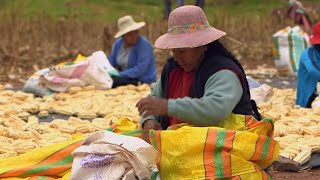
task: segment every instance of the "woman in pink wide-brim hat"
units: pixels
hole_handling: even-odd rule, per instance
[[[144,140],[149,141],[148,133],[150,129],[165,129],[169,126],[181,123],[186,123],[196,126],[214,126],[232,129],[247,129],[245,117],[252,117],[255,113],[250,98],[249,88],[243,68],[233,55],[217,40],[226,35],[226,33],[211,26],[207,20],[206,16],[202,9],[197,6],[188,5],[177,8],[170,13],[168,21],[168,29],[167,33],[159,37],[155,43],[155,47],[161,49],[171,49],[173,52],[173,57],[169,58],[163,69],[161,76],[153,87],[150,96],[142,99],[136,105],[141,116],[141,125],[144,131]]]
[[[143,130],[143,139],[158,147],[159,167],[160,175],[171,174],[167,177],[174,179],[181,177],[197,177],[198,179],[227,178],[232,177],[231,173],[220,173],[215,166],[230,168],[227,159],[228,167],[214,159],[208,160],[204,157],[205,165],[209,169],[204,171],[194,162],[188,162],[188,155],[193,154],[198,157],[205,153],[218,157],[221,149],[232,149],[232,145],[224,144],[226,142],[237,143],[233,136],[229,136],[230,132],[243,131],[256,128],[258,124],[263,124],[267,127],[273,127],[271,119],[267,119],[260,123],[258,121],[260,117],[255,104],[251,101],[248,83],[243,68],[233,55],[217,40],[227,34],[211,26],[208,22],[205,14],[201,8],[189,5],[176,8],[169,16],[167,33],[159,37],[155,43],[156,48],[173,50],[173,57],[169,58],[162,71],[161,77],[153,86],[149,96],[140,100],[136,105],[141,116],[141,126]],[[207,136],[199,136],[188,132],[183,136],[175,136],[175,130],[167,131],[165,129],[178,129],[184,132],[190,131],[195,132],[207,131]],[[261,135],[265,138],[272,135],[273,128],[263,131],[255,131],[257,136]],[[196,146],[194,141],[209,142],[203,147]],[[165,142],[169,142],[177,146],[174,150],[168,146]],[[263,177],[269,177],[265,169],[260,171]],[[171,139],[162,140],[163,134],[170,135]],[[182,161],[175,162],[170,157],[182,158]],[[214,128],[198,128],[212,126],[224,128],[219,130]],[[230,155],[228,151],[224,151],[224,156],[228,159]],[[183,144],[174,144],[178,138],[180,143],[186,142]],[[181,127],[188,124],[194,127]],[[163,130],[155,132],[149,130]],[[278,155],[275,151],[274,158]]]

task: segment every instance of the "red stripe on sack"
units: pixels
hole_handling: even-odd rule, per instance
[[[226,177],[230,177],[232,176],[231,167],[231,157],[229,153],[233,146],[233,142],[235,135],[236,131],[234,130],[227,130],[225,140],[223,149],[221,153],[222,153],[222,158],[224,166],[224,176]]]
[[[253,161],[259,160],[263,152],[263,147],[265,143],[267,137],[265,136],[259,136],[259,137],[256,144],[255,151],[254,155],[249,159]]]
[[[50,156],[43,160],[37,164],[12,170],[2,174],[1,175],[0,177],[18,177],[26,172],[31,170],[36,167],[39,166],[46,164],[52,164],[63,159],[67,156],[71,154],[75,149],[81,145],[82,141],[82,140],[69,145],[66,147],[55,152]]]
[[[271,123],[266,123],[269,128],[269,130],[267,134],[267,136],[272,137],[273,136],[274,128]]]
[[[254,168],[256,171],[260,171],[261,169],[257,164],[253,163],[252,163],[254,167]]]
[[[255,119],[250,115],[250,117],[252,118],[248,119],[248,125],[247,125],[248,129],[250,129],[260,126],[264,124],[270,125],[270,123],[266,123],[266,122],[259,121]],[[247,119],[246,119],[246,123],[247,123]],[[247,116],[245,117],[247,118]]]
[[[251,125],[252,126],[258,122],[260,121],[255,120],[252,115],[245,115],[245,121],[246,127],[250,129],[251,127],[252,129]]]
[[[213,179],[215,176],[215,172],[216,170],[214,164],[214,150],[216,142],[217,130],[208,129],[207,134],[207,136],[204,149],[204,159],[205,175],[207,179]]]
[[[230,179],[232,180],[241,180],[240,174],[239,176],[235,176]]]
[[[269,180],[269,175],[263,170],[261,170],[262,175],[262,179],[265,180]]]

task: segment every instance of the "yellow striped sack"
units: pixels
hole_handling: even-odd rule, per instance
[[[71,172],[71,168],[73,160],[71,153],[75,149],[81,145],[83,137],[79,137],[73,140],[59,143],[33,150],[19,156],[2,159],[0,161],[0,179],[8,179],[12,180],[17,179],[59,179],[59,178],[63,179],[63,177]]]
[[[271,177],[266,173],[265,169],[269,167],[278,156],[280,147],[278,143],[270,137],[273,131],[273,124],[271,119],[265,119],[250,125],[252,128],[246,131],[232,130],[214,127],[205,127],[177,126],[177,130],[150,131],[150,139],[152,144],[158,151],[158,167],[161,178],[165,180],[170,179],[242,179],[250,180],[271,179]]]
[[[20,180],[24,179],[29,180],[36,179],[34,180],[69,179],[72,165],[73,161],[73,157],[71,154],[74,150],[80,146],[82,142],[85,137],[77,135],[73,135],[74,140],[54,144],[44,147],[33,150],[19,156],[0,159],[0,179],[13,180]],[[119,134],[138,137],[142,137],[142,130],[136,130],[137,126],[132,120],[125,118],[120,118],[106,130]]]

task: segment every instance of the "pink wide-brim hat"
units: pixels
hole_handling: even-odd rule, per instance
[[[161,49],[189,48],[199,47],[210,43],[226,35],[226,33],[213,27],[209,25],[205,14],[201,8],[197,6],[189,5],[185,5],[187,6],[182,6],[177,8],[170,13],[168,23],[168,29],[167,33],[159,37],[155,42],[155,47]]]
[[[313,33],[310,37],[310,42],[313,46],[314,45],[320,44],[320,22],[318,22],[318,23],[314,25]]]

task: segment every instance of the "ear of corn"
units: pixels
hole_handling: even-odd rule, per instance
[[[309,150],[304,150],[302,151],[298,154],[297,155],[293,160],[297,162],[301,165],[306,164],[304,163],[308,162],[311,157],[311,153],[313,153]]]

